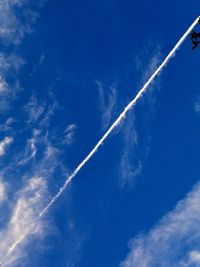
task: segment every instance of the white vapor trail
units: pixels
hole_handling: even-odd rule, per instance
[[[183,35],[174,47],[160,65],[144,85],[138,92],[133,100],[125,107],[123,111],[114,122],[98,142],[85,158],[77,167],[73,173],[68,177],[63,185],[59,190],[53,197],[51,200],[43,209],[35,219],[36,220],[38,220],[42,218],[45,214],[62,194],[72,180],[79,172],[95,153],[111,133],[117,126],[125,117],[127,112],[132,108],[143,95],[146,91],[148,87],[155,78],[162,70],[166,65],[171,58],[175,55],[175,53],[198,22],[200,18],[198,16],[188,29]],[[11,254],[26,237],[28,233],[28,231],[26,231],[10,248],[7,253],[6,258]],[[0,266],[5,265],[7,261],[5,260],[4,262],[0,262]],[[32,224],[31,226],[30,224],[30,230],[31,228]]]
[[[38,217],[42,217],[47,211],[61,195],[68,185],[72,180],[79,172],[82,168],[90,159],[111,133],[123,119],[128,111],[133,107],[146,91],[148,87],[150,84],[154,79],[162,70],[170,59],[170,58],[174,56],[175,53],[184,41],[195,26],[199,21],[200,17],[197,17],[190,27],[188,29],[180,39],[174,47],[167,56],[156,70],[144,85],[138,92],[133,100],[127,105],[123,111],[114,122],[99,141],[98,142],[91,151],[86,157],[77,167],[73,173],[67,178],[64,184],[57,193],[46,206],[41,212]]]

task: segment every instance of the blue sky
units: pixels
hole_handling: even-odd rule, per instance
[[[132,1],[128,0],[74,1],[55,1],[1,0],[0,7],[0,178],[0,266],[13,267],[47,267],[134,267],[192,267],[200,266],[200,239],[199,235],[200,213],[199,205],[200,193],[199,135],[200,131],[200,93],[199,68],[200,50],[191,51],[191,43],[188,37],[182,46],[131,111],[67,187],[63,193],[42,217],[38,219],[39,214],[57,192],[77,166],[87,155],[122,111],[125,106],[129,103],[198,15],[199,5],[188,1]],[[200,24],[194,28],[200,31]]]

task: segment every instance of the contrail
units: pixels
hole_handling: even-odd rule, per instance
[[[111,133],[123,119],[128,111],[133,107],[146,91],[149,85],[162,70],[170,59],[175,53],[190,33],[195,26],[199,21],[200,17],[199,17],[195,19],[195,20],[192,24],[180,39],[174,47],[160,65],[144,85],[138,92],[133,100],[125,107],[123,111],[114,122],[106,132],[103,136],[89,153],[83,161],[79,164],[75,170],[66,180],[64,184],[59,190],[57,193],[40,213],[38,217],[42,217],[47,211],[61,195],[68,185],[72,180],[79,172],[82,168],[90,159]]]
[[[156,77],[162,70],[167,64],[170,59],[174,56],[176,52],[187,37],[199,21],[200,20],[200,16],[195,19],[195,20],[188,29],[179,40],[177,43],[160,65],[144,85],[138,92],[133,100],[126,106],[122,112],[106,132],[94,147],[85,158],[77,167],[72,174],[68,177],[63,185],[59,190],[53,197],[50,202],[46,205],[36,218],[36,221],[42,218],[45,214],[62,194],[67,187],[68,185],[79,172],[95,153],[111,133],[117,126],[125,117],[127,112],[132,108],[148,89],[148,87]],[[13,252],[24,239],[30,230],[30,228],[9,248],[9,249],[7,253],[6,258]],[[0,266],[2,266],[6,264],[7,260],[2,261],[4,262],[0,262]],[[32,225],[29,226],[31,227]]]

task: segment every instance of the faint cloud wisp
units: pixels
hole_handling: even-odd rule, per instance
[[[113,84],[111,87],[110,85],[106,91],[103,84],[103,83],[99,81],[96,81],[99,93],[99,103],[102,116],[102,123],[103,129],[106,129],[109,125],[113,116],[114,111],[117,100],[116,86]]]
[[[5,137],[0,143],[0,156],[3,156],[5,154],[5,150],[8,145],[12,143],[13,139],[10,137]]]
[[[0,204],[3,203],[6,198],[6,189],[5,184],[2,180],[1,178],[0,180]]]
[[[20,259],[25,257],[26,253],[24,249],[24,246],[32,235],[40,237],[44,234],[45,223],[41,220],[35,220],[35,218],[42,207],[44,205],[43,200],[48,195],[46,181],[41,177],[32,177],[27,183],[16,195],[16,204],[13,205],[9,222],[6,227],[0,230],[0,257],[1,261],[0,264],[4,264],[4,266],[12,266],[16,264]],[[17,247],[18,243],[23,237],[23,245]]]
[[[135,238],[129,242],[130,251],[125,260],[120,265],[120,267],[160,267],[164,266],[177,267],[175,266],[186,267],[199,266],[200,260],[200,237],[199,233],[200,217],[199,200],[200,202],[200,184],[199,182],[186,197],[186,198],[178,203],[173,211],[168,214],[148,233]]]
[[[131,113],[127,115],[127,120],[126,124],[124,124],[122,128],[123,148],[119,169],[119,181],[121,186],[125,186],[127,185],[131,187],[134,185],[135,177],[141,175],[143,165],[139,155],[137,151],[139,145],[138,134],[135,125],[136,120],[135,115],[132,110]],[[141,81],[143,82],[155,71],[158,66],[160,61],[161,61],[161,57],[160,48],[158,47],[151,57],[149,54],[149,52],[146,48],[145,54],[145,58],[150,58],[148,66],[144,68],[144,61],[143,57],[136,56],[136,65],[139,72],[143,73]],[[155,102],[155,96],[151,92],[152,84],[148,94],[148,99],[151,105]],[[146,149],[145,153],[142,157],[146,156],[148,149]],[[148,111],[148,117],[150,113],[151,115],[151,111]],[[147,117],[145,114],[145,119]],[[146,61],[145,64],[146,66]]]

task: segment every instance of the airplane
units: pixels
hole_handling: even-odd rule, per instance
[[[196,46],[197,48],[199,43],[200,45],[200,41],[198,41],[192,40],[193,45],[192,50],[196,48]]]
[[[193,39],[197,40],[197,38],[200,38],[200,32],[198,33],[194,31],[191,33],[191,38],[189,39],[193,40]]]
[[[200,37],[200,32],[198,33],[194,31],[191,33],[191,40],[194,39],[198,39],[196,38]]]

